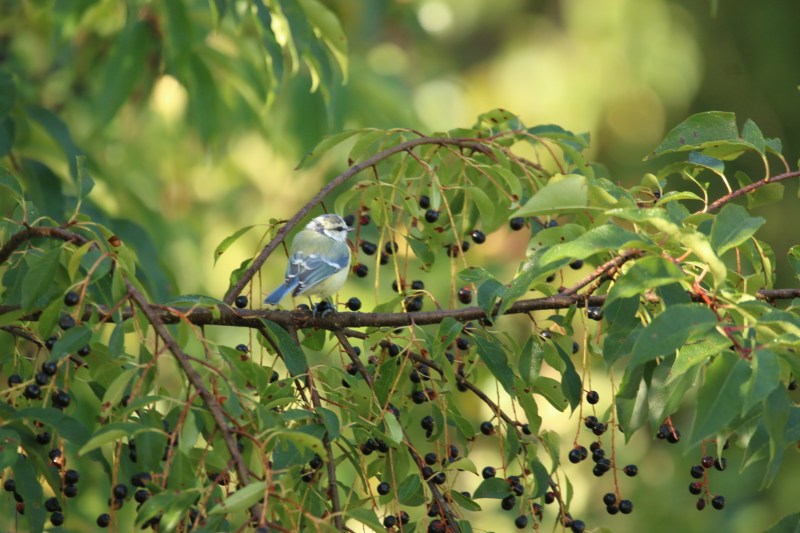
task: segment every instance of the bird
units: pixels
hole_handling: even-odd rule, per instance
[[[289,293],[294,297],[302,295],[317,295],[325,299],[336,293],[344,285],[350,269],[351,252],[346,240],[348,232],[352,230],[341,216],[334,214],[323,214],[312,219],[293,239],[286,269],[284,282],[265,298],[264,304],[276,305]]]

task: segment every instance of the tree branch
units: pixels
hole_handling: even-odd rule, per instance
[[[700,212],[707,213],[716,209],[736,198],[744,195],[766,185],[797,177],[800,177],[800,170],[783,173],[779,175],[768,177],[757,181],[733,191],[717,199]]]
[[[80,245],[86,244],[90,240],[85,237],[77,233],[58,227],[28,227],[12,235],[9,239],[0,249],[0,264],[4,263],[13,253],[16,249],[24,243],[34,238],[45,237],[55,238]]]

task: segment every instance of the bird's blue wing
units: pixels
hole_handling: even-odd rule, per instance
[[[287,280],[294,277],[299,281],[291,295],[296,296],[300,295],[314,286],[328,278],[337,272],[348,266],[350,257],[348,247],[342,242],[341,246],[337,246],[330,250],[332,253],[324,257],[315,253],[308,254],[301,252],[295,252],[290,258],[286,274]]]

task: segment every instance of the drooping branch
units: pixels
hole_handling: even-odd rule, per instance
[[[283,242],[290,231],[296,227],[309,211],[321,203],[324,198],[335,188],[362,171],[373,166],[395,154],[412,150],[418,146],[425,145],[456,146],[473,149],[479,151],[485,151],[483,144],[492,139],[455,138],[441,137],[423,137],[396,144],[353,166],[337,176],[328,183],[290,219],[281,228],[274,237],[262,250],[238,281],[228,290],[223,299],[224,302],[230,305],[254,276],[274,250]]]

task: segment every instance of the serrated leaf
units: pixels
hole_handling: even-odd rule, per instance
[[[215,506],[209,511],[209,515],[227,514],[241,512],[245,510],[263,498],[267,492],[267,482],[263,481],[259,481],[248,485],[232,494],[227,498]]]
[[[239,229],[235,232],[224,239],[216,248],[214,254],[214,261],[215,265],[221,255],[237,240],[256,225],[250,225]]]
[[[699,444],[703,439],[708,438],[726,428],[727,424],[741,412],[744,399],[740,390],[751,374],[749,366],[733,352],[728,351],[720,353],[706,369],[704,382],[698,392],[695,413],[689,441],[689,447]]]
[[[716,317],[712,311],[702,304],[682,304],[670,307],[655,317],[651,323],[645,327],[637,339],[633,349],[633,355],[628,365],[633,366],[640,365],[658,357],[673,355],[675,351],[682,347],[690,337],[700,335],[715,327],[717,323]]]
[[[525,205],[511,215],[515,217],[524,216],[534,216],[550,214],[562,214],[572,211],[585,211],[588,207],[588,185],[586,177],[578,174],[570,174],[561,176],[555,176],[550,179],[547,184],[528,200]]]
[[[509,395],[515,396],[514,381],[514,375],[509,365],[506,353],[502,344],[498,341],[491,337],[486,338],[476,335],[472,337],[476,345],[477,351],[481,360],[500,383]]]
[[[726,204],[715,218],[712,224],[710,239],[712,245],[718,256],[722,256],[726,251],[741,244],[748,239],[765,223],[765,219],[761,217],[751,217],[745,208],[736,204]]]
[[[261,321],[272,336],[280,351],[286,366],[292,376],[295,376],[306,373],[308,367],[305,354],[301,347],[297,345],[291,335],[279,325],[268,320],[262,319]]]
[[[29,312],[51,288],[60,264],[61,248],[59,247],[50,250],[41,255],[28,254],[27,261],[30,266],[23,283],[24,289],[22,293],[22,309]]]

